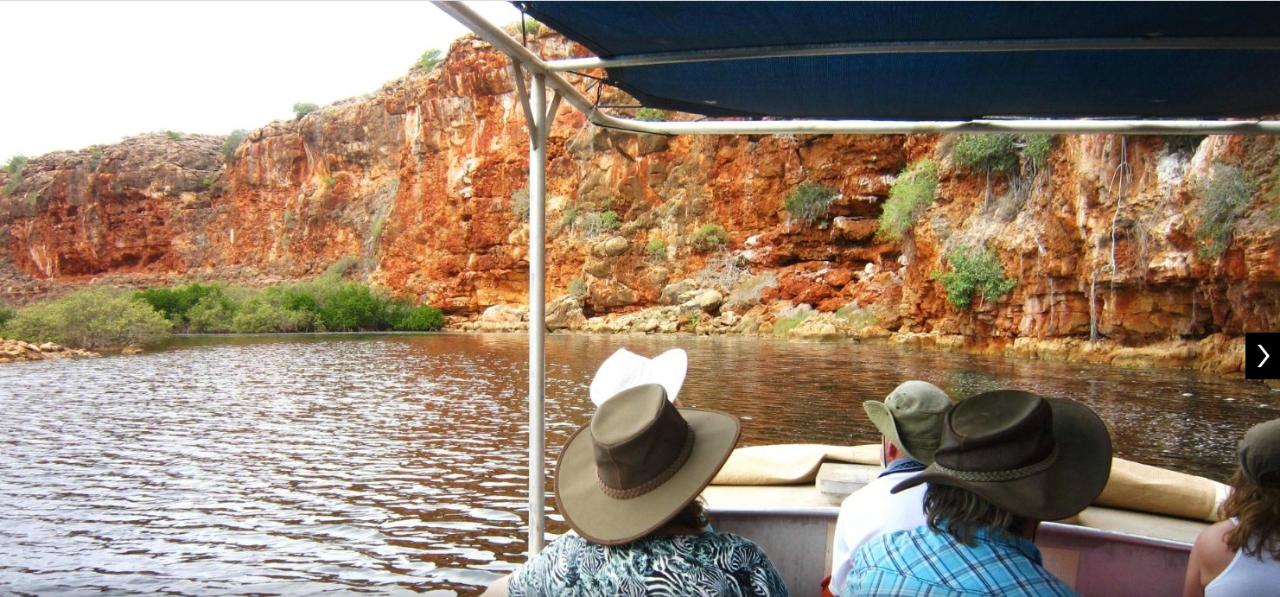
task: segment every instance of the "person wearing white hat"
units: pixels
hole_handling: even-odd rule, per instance
[[[779,572],[759,546],[744,537],[710,530],[699,495],[728,459],[741,433],[737,417],[711,409],[677,408],[669,400],[662,384],[643,384],[625,390],[603,402],[587,425],[580,428],[563,447],[555,471],[556,506],[571,530],[558,538],[538,555],[490,587],[486,594],[514,597],[576,595],[726,595],[772,597],[790,594]]]

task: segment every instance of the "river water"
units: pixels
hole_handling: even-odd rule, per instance
[[[0,592],[39,594],[78,592],[201,594],[240,593],[472,593],[522,559],[526,497],[526,339],[520,335],[442,335],[246,337],[182,339],[163,351],[128,357],[16,363],[0,369]],[[1119,456],[1223,480],[1230,473],[1235,440],[1252,424],[1280,416],[1280,396],[1260,385],[1175,370],[1135,370],[975,356],[846,342],[802,343],[750,338],[641,337],[558,335],[547,338],[549,463],[567,436],[591,414],[585,389],[599,362],[621,345],[651,355],[673,346],[687,349],[691,364],[681,402],[730,411],[743,417],[743,445],[786,442],[867,443],[879,440],[859,405],[863,399],[882,397],[904,378],[926,379],[959,396],[1008,386],[1083,401],[1098,411],[1111,428]],[[565,528],[550,506],[552,533]]]

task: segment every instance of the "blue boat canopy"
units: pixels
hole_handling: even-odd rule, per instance
[[[513,3],[529,15],[596,53],[597,59],[573,61],[558,69],[605,67],[608,80],[647,106],[718,117],[897,120],[968,120],[1018,118],[1193,119],[1248,118],[1280,114],[1280,2],[1097,2],[1075,3],[1011,2],[597,2],[529,1]]]

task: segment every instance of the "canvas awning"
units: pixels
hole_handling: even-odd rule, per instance
[[[647,106],[713,116],[927,121],[1016,118],[1066,118],[1185,119],[1250,118],[1280,113],[1280,3],[1051,2],[514,2],[536,19],[593,51],[599,59],[547,63],[554,70],[606,66],[609,81]]]

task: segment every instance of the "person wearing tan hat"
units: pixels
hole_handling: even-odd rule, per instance
[[[780,575],[763,551],[751,541],[733,534],[709,532],[699,495],[727,460],[740,435],[739,419],[715,410],[674,407],[661,384],[646,384],[626,389],[602,402],[589,424],[579,429],[564,446],[556,468],[555,491],[559,510],[573,531],[562,536],[508,578],[508,595],[633,595],[656,594],[727,595],[788,595]]]
[[[890,491],[898,482],[923,470],[931,463],[940,441],[945,414],[952,404],[948,395],[936,386],[927,382],[911,380],[898,385],[883,401],[865,401],[863,406],[871,422],[881,432],[881,463],[885,468],[877,478],[846,498],[841,505],[833,541],[832,574],[827,587],[831,594],[841,595],[852,561],[853,553],[868,540],[883,533],[910,529],[925,524],[923,505],[925,488],[920,486],[897,495],[891,495]]]
[[[1239,466],[1229,481],[1232,492],[1221,508],[1224,519],[1204,530],[1197,539],[1190,555],[1184,587],[1184,597],[1262,596],[1280,593],[1280,418],[1253,426],[1238,444]]]
[[[879,535],[857,551],[843,591],[849,595],[1076,595],[1067,585],[1046,570],[1033,540],[1039,521],[1065,519],[1084,509],[1100,494],[1109,477],[1112,454],[1110,436],[1104,423],[1085,405],[1068,400],[1045,399],[1029,392],[1007,390],[983,393],[956,403],[945,415],[942,439],[931,466],[895,486],[894,493],[927,483],[924,507],[927,523],[911,530]]]

